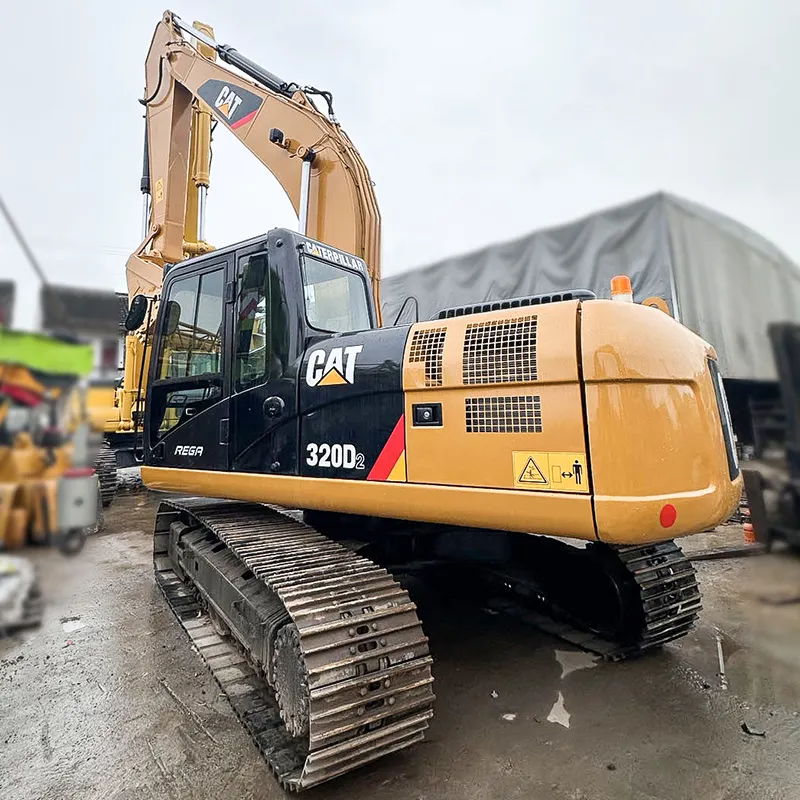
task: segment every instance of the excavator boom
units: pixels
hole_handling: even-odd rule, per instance
[[[198,209],[193,207],[190,164],[194,155],[200,185],[208,182],[207,170],[198,161],[207,150],[201,136],[192,141],[193,122],[200,113],[209,113],[232,132],[277,179],[299,216],[301,231],[310,237],[362,258],[368,266],[376,308],[380,314],[379,292],[380,270],[380,217],[369,171],[352,143],[333,116],[329,94],[281,80],[229,46],[217,43],[206,31],[186,23],[171,12],[166,12],[154,33],[147,59],[145,97],[150,188],[152,195],[149,229],[143,242],[128,262],[127,275],[130,300],[137,294],[156,295],[161,288],[163,264],[179,262],[186,256],[186,232],[193,222],[202,243],[204,192],[199,193]],[[329,104],[329,116],[319,112],[308,95],[318,92]],[[214,61],[214,55],[239,71],[243,76]],[[202,246],[187,255],[197,255],[211,248]]]

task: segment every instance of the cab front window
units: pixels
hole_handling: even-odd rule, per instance
[[[303,260],[303,270],[304,296],[308,323],[317,330],[335,333],[343,333],[370,329],[372,327],[366,283],[362,275],[352,270],[330,264],[314,257],[306,256]]]

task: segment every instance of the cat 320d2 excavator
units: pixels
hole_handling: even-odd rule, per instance
[[[442,310],[434,320],[396,327],[379,326],[379,215],[367,169],[332,115],[330,95],[281,80],[202,30],[167,12],[157,27],[146,63],[148,233],[127,266],[131,302],[126,387],[129,411],[146,387],[143,481],[151,488],[195,497],[165,499],[157,513],[154,539],[156,580],[282,785],[295,790],[310,787],[421,740],[433,712],[432,660],[415,605],[385,566],[430,561],[469,562],[614,646],[616,656],[634,654],[682,636],[692,627],[701,604],[694,571],[673,540],[726,519],[738,501],[742,483],[714,349],[663,312],[632,303],[600,300],[585,290]],[[202,226],[208,177],[202,165],[211,118],[230,130],[276,176],[298,211],[300,232],[281,229],[214,251],[199,237],[185,261],[187,224]],[[328,104],[325,114],[311,102],[315,94]],[[576,548],[547,535],[585,541]]]

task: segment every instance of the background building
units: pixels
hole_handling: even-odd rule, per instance
[[[13,313],[15,294],[15,284],[11,281],[0,281],[0,326],[9,327],[13,326]]]
[[[113,382],[119,377],[124,355],[124,331],[122,323],[127,312],[127,295],[113,292],[51,285],[42,287],[40,295],[40,328],[50,334],[71,336],[92,344],[95,352],[95,363],[92,382]]]

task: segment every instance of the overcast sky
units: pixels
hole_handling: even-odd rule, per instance
[[[293,0],[289,2],[182,0],[175,13],[214,25],[217,37],[284,78],[334,92],[337,115],[371,170],[382,212],[384,276],[663,189],[709,206],[752,227],[800,262],[800,98],[798,94],[800,3],[790,0],[497,0]],[[0,190],[53,282],[124,290],[124,263],[140,239],[142,118],[143,61],[166,0],[124,3],[26,0],[3,7],[2,80],[5,109],[0,144]],[[219,246],[283,225],[297,225],[291,206],[270,174],[220,126],[216,135],[208,215],[208,240]],[[16,324],[32,325],[36,285],[30,270],[0,219],[0,276],[20,282]]]

